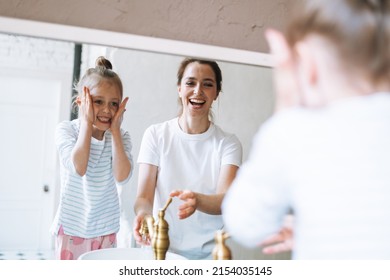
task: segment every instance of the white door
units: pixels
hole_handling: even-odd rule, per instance
[[[0,144],[0,250],[47,250],[52,248],[52,238],[48,231],[53,218],[55,196],[56,172],[56,155],[54,139],[55,127],[59,118],[58,112],[61,90],[61,81],[34,77],[0,76],[0,83],[1,87],[0,94],[0,127],[1,131]]]

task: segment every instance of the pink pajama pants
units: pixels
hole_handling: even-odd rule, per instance
[[[56,250],[55,255],[56,259],[61,260],[76,260],[81,255],[87,252],[100,249],[111,248],[116,248],[116,233],[99,237],[91,238],[84,238],[73,236],[65,235],[62,226],[61,226],[58,233],[56,241]]]

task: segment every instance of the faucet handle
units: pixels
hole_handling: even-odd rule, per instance
[[[169,197],[169,198],[166,203],[164,207],[159,211],[161,211],[165,212],[165,211],[172,201],[172,197]]]

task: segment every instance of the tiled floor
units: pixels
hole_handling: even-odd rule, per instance
[[[52,251],[0,251],[0,260],[45,260],[54,259],[54,252]]]

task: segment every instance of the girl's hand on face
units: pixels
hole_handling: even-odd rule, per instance
[[[189,190],[175,190],[170,193],[170,197],[177,197],[181,200],[185,202],[181,204],[178,209],[179,210],[178,215],[179,219],[183,219],[187,218],[193,214],[197,208],[197,198],[195,193]]]
[[[77,101],[76,101],[79,107],[79,117],[82,122],[84,122],[89,125],[92,125],[94,121],[94,113],[93,109],[92,98],[90,94],[90,91],[88,87],[83,87],[83,93],[81,97],[77,97]]]
[[[275,111],[276,111],[301,105],[302,101],[298,79],[295,60],[292,51],[283,35],[278,31],[270,29],[265,33],[274,61],[274,72],[273,76],[276,95],[276,106]]]
[[[111,121],[111,131],[114,130],[119,130],[122,122],[123,120],[123,115],[126,110],[126,105],[129,99],[127,96],[121,103],[119,106],[117,111],[113,117]]]

